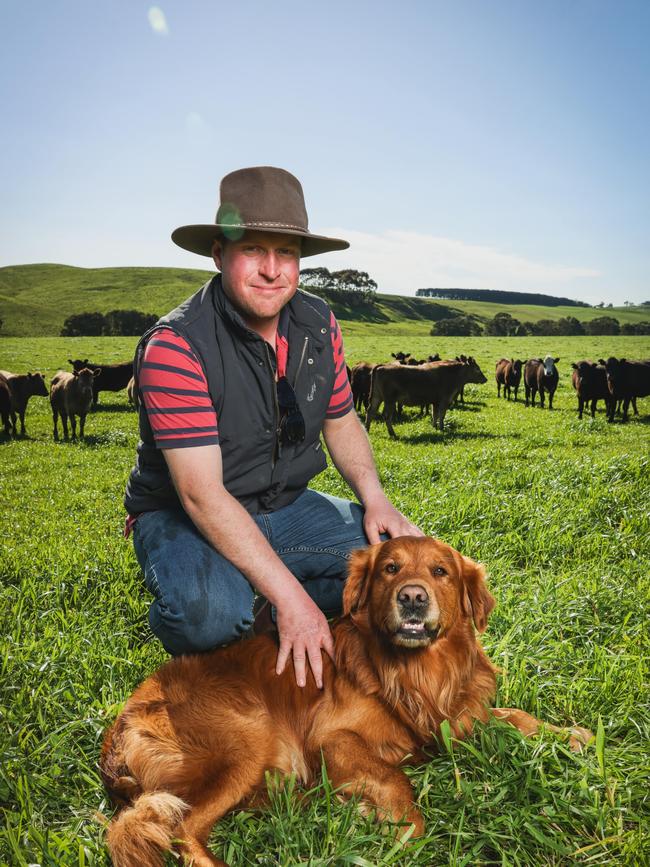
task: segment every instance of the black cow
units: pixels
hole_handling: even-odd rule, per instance
[[[553,397],[558,385],[559,375],[556,366],[560,359],[547,355],[544,360],[540,358],[528,360],[524,367],[525,405],[529,406],[529,397],[534,408],[535,404],[535,397],[539,391],[540,407],[544,409],[545,401],[545,393],[548,392],[549,398],[549,410],[552,410]]]
[[[69,359],[68,363],[73,366],[73,371],[77,372],[85,368],[89,368],[97,372],[93,380],[93,397],[92,406],[96,407],[98,400],[98,396],[101,391],[118,391],[126,389],[133,374],[133,361],[111,364],[99,364],[91,363],[86,359],[82,360],[78,359],[74,360]]]
[[[578,399],[578,413],[581,420],[585,406],[590,405],[591,417],[595,417],[596,408],[598,400],[604,400],[608,417],[610,413],[610,404],[615,403],[608,389],[605,367],[586,360],[573,364],[572,383],[576,391]]]
[[[615,402],[623,400],[623,421],[627,421],[629,405],[638,397],[650,396],[650,361],[628,361],[624,358],[618,359],[611,357],[605,361],[600,358],[599,363],[605,367],[609,390]],[[608,421],[612,422],[614,418],[614,410],[610,404]]]

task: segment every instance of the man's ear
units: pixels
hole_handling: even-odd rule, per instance
[[[355,612],[366,605],[369,593],[372,571],[380,543],[367,548],[354,551],[348,564],[348,575],[343,593],[343,614],[346,615]]]
[[[222,269],[222,244],[221,239],[217,239],[214,243],[211,251],[213,260],[218,270],[221,271]]]
[[[477,630],[481,633],[485,631],[489,615],[495,606],[495,600],[488,590],[485,582],[486,572],[485,567],[462,555],[463,573],[463,583],[462,606],[465,614],[472,617]]]

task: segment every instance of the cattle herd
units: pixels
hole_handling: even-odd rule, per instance
[[[441,360],[438,355],[415,361],[408,352],[391,353],[395,361],[381,364],[359,363],[349,371],[355,406],[359,413],[365,410],[367,431],[383,403],[383,417],[391,438],[396,436],[392,422],[403,406],[419,406],[422,413],[430,410],[433,425],[442,431],[446,412],[456,402],[463,402],[464,385],[469,383],[482,384],[488,381],[474,358],[461,355],[452,360]],[[618,411],[626,421],[630,404],[637,415],[636,398],[650,395],[650,360],[632,361],[612,357],[595,363],[586,360],[572,364],[572,383],[578,398],[578,412],[581,419],[584,407],[589,404],[594,418],[598,400],[604,400],[608,421],[612,422]],[[553,409],[553,400],[559,381],[558,358],[548,355],[543,358],[534,358],[526,360],[500,358],[495,365],[496,394],[515,401],[523,378],[525,405],[534,407],[538,396],[540,408],[545,408],[547,395],[549,411]]]
[[[72,373],[60,370],[53,376],[49,393],[42,373],[17,374],[0,369],[0,415],[6,436],[17,435],[17,416],[21,425],[20,436],[26,435],[24,419],[28,400],[33,396],[49,396],[53,417],[53,438],[58,440],[58,420],[60,416],[65,440],[69,439],[68,420],[72,430],[72,440],[76,439],[78,418],[79,422],[79,437],[83,439],[86,416],[92,407],[97,406],[99,391],[119,391],[129,386],[133,371],[133,361],[115,364],[95,364],[86,359],[69,359],[68,363],[72,366]]]
[[[381,415],[391,437],[396,437],[392,421],[401,415],[404,406],[418,406],[422,415],[429,412],[434,426],[443,432],[446,411],[456,403],[463,403],[465,384],[485,384],[487,380],[475,359],[464,355],[448,360],[441,360],[438,354],[419,360],[404,352],[391,353],[393,361],[377,364],[360,362],[348,371],[357,412],[364,412],[367,431],[384,406]],[[58,371],[52,379],[49,393],[42,373],[17,374],[0,369],[0,415],[6,436],[18,435],[17,423],[20,419],[20,435],[25,436],[25,413],[30,396],[49,396],[53,418],[53,436],[58,439],[58,421],[60,417],[65,440],[69,437],[68,420],[71,426],[73,441],[77,435],[77,418],[79,422],[79,437],[83,438],[86,417],[91,408],[97,407],[99,392],[127,389],[129,400],[137,409],[138,401],[131,361],[115,364],[95,364],[86,359],[68,359],[72,372]],[[636,398],[650,395],[650,360],[632,361],[612,357],[596,362],[585,360],[572,364],[572,383],[577,395],[579,419],[587,405],[594,418],[598,401],[604,401],[608,421],[613,422],[617,412],[627,421],[629,406],[637,414]],[[534,407],[538,396],[540,408],[553,408],[553,400],[559,379],[557,365],[560,359],[548,356],[525,360],[500,358],[495,365],[497,396],[516,402],[523,377],[525,405]]]

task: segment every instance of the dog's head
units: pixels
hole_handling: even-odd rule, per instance
[[[356,552],[352,555],[343,596],[344,614],[366,614],[370,626],[383,634],[392,644],[407,648],[419,648],[429,646],[448,631],[461,619],[472,619],[479,632],[483,632],[495,603],[486,586],[484,568],[447,545],[428,537],[398,537]]]

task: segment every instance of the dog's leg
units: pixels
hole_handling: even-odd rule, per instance
[[[513,708],[492,708],[491,713],[497,718],[515,727],[526,737],[536,735],[542,726],[558,733],[569,733],[569,747],[575,752],[581,752],[583,747],[595,737],[590,730],[579,726],[563,728],[544,722],[521,710]]]
[[[255,759],[251,754],[247,760],[248,767],[231,767],[210,781],[210,785],[199,792],[193,793],[191,798],[192,808],[184,818],[177,835],[179,841],[175,847],[182,855],[185,864],[194,867],[228,867],[225,861],[217,858],[209,851],[206,844],[211,830],[217,821],[230,811],[250,794],[263,777],[264,766],[248,759]]]
[[[349,797],[359,796],[362,801],[373,805],[380,820],[389,820],[393,822],[404,822],[413,826],[413,836],[422,836],[425,822],[413,802],[413,793],[409,780],[401,770],[388,764],[369,750],[361,737],[350,731],[340,731],[321,745],[328,774],[333,785]]]

